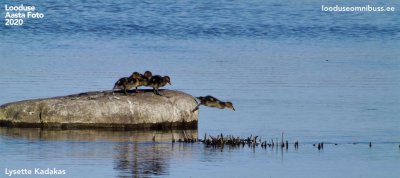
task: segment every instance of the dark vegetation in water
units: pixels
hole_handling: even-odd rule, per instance
[[[222,150],[225,146],[229,146],[231,148],[242,148],[246,146],[251,148],[255,148],[259,146],[264,149],[270,148],[273,149],[277,149],[288,150],[291,144],[295,150],[299,150],[300,143],[299,141],[289,142],[288,140],[284,140],[283,133],[279,141],[278,138],[272,139],[262,139],[261,137],[257,136],[250,135],[249,137],[242,137],[237,136],[220,134],[215,136],[205,133],[203,139],[195,138],[191,135],[192,136],[188,137],[184,133],[184,138],[176,140],[172,137],[172,143],[201,143],[208,147],[221,148]],[[320,142],[311,144],[318,150],[323,150],[326,144],[337,146],[340,144],[336,143],[329,143]],[[372,149],[372,142],[353,142],[351,143],[341,143],[344,144],[367,144]],[[153,142],[157,141],[155,137],[153,137]],[[399,146],[400,149],[400,143]]]
[[[289,149],[289,141],[283,139],[283,135],[282,133],[282,137],[279,142],[278,139],[272,139],[266,140],[268,139],[262,139],[261,137],[257,136],[250,135],[249,137],[241,138],[237,136],[229,135],[224,136],[221,132],[221,134],[214,136],[205,134],[203,139],[193,140],[190,139],[180,140],[182,142],[190,142],[188,143],[200,142],[206,145],[206,146],[217,147],[231,146],[232,147],[242,147],[246,146],[255,148],[256,147],[260,146],[265,149],[269,148],[284,149]],[[295,141],[293,144],[294,148],[297,149],[299,148],[299,141]]]

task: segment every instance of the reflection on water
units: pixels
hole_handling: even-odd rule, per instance
[[[178,130],[158,132],[158,131],[106,131],[96,130],[49,130],[18,128],[6,128],[0,127],[0,142],[2,146],[0,150],[3,157],[24,157],[29,161],[34,161],[38,162],[43,161],[47,162],[46,166],[54,166],[53,164],[61,161],[64,163],[58,168],[63,168],[67,165],[77,165],[74,162],[68,163],[70,159],[79,161],[87,159],[92,161],[106,159],[112,159],[113,168],[118,176],[123,177],[129,176],[140,177],[146,177],[154,175],[163,175],[168,174],[169,162],[173,149],[171,139],[181,139],[189,137],[197,138],[197,130]],[[19,167],[31,166],[25,159],[20,162],[16,161]],[[66,170],[69,175],[74,174],[73,170]],[[0,164],[2,168],[12,166],[8,164],[4,165]],[[81,166],[85,167],[84,162]],[[56,160],[48,161],[56,158]]]
[[[116,145],[114,149],[115,153],[114,158],[114,169],[118,170],[120,176],[127,175],[134,175],[134,177],[141,177],[151,175],[163,175],[168,173],[168,163],[170,154],[170,150],[162,145],[157,144],[153,144],[145,146],[141,146],[136,143],[132,144],[126,144]]]
[[[156,142],[170,142],[173,138],[177,140],[179,139],[188,138],[197,138],[197,130],[180,130],[158,131],[119,131],[97,130],[43,130],[39,128],[12,128],[0,127],[0,135],[5,136],[11,138],[20,138],[32,140],[64,141],[99,141],[122,142],[146,142],[153,141],[153,136]]]
[[[297,150],[292,146],[287,149],[276,149],[246,146],[242,147],[210,147],[200,143],[171,143],[172,134],[177,139],[190,136],[197,137],[197,130],[177,130],[166,132],[149,131],[145,132],[123,131],[73,130],[46,130],[34,129],[0,128],[0,169],[13,169],[54,168],[66,170],[67,177],[202,177],[305,177],[363,177],[379,177],[384,172],[387,177],[396,177],[398,164],[400,157],[400,150],[397,143],[374,143],[370,149],[368,144],[325,144],[323,150],[319,150],[310,143],[301,143]]]

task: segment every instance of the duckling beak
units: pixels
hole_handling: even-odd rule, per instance
[[[235,108],[233,106],[232,109],[233,110],[235,111]]]
[[[171,82],[167,82],[171,85],[172,85]]]

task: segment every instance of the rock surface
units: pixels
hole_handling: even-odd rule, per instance
[[[129,93],[127,96],[120,92],[104,91],[83,93],[72,95],[50,98],[29,100],[16,102],[5,104],[0,106],[0,125],[11,127],[30,127],[71,129],[78,128],[99,128],[126,129],[132,130],[141,129],[156,129],[187,128],[197,129],[198,111],[192,113],[191,110],[196,107],[197,102],[194,97],[183,92],[171,90],[160,90],[161,96],[153,94],[151,90],[140,90],[140,93]]]

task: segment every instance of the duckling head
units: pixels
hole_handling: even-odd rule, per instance
[[[225,103],[225,107],[231,109],[235,111],[235,109],[232,103],[233,102],[229,102],[229,101]]]
[[[131,78],[137,79],[141,79],[141,77],[140,73],[136,72],[134,72],[133,74],[132,72]]]
[[[163,78],[163,82],[167,83],[171,85],[172,85],[171,82],[170,77],[168,76],[164,76]]]
[[[152,76],[152,72],[148,71],[145,71],[144,76],[146,78],[151,78]]]

